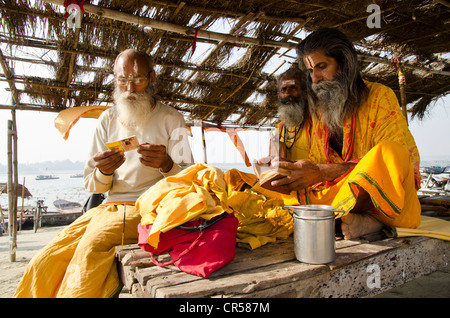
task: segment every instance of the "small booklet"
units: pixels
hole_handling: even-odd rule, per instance
[[[279,179],[289,175],[290,171],[285,169],[279,168],[275,168],[271,167],[269,163],[265,164],[258,164],[257,161],[253,161],[253,167],[254,171],[259,181],[260,186],[270,190],[274,190],[276,189],[270,185],[271,181]]]
[[[138,148],[139,144],[139,143],[136,136],[132,136],[118,141],[110,142],[106,143],[106,146],[110,149],[117,149],[124,152],[132,150]]]

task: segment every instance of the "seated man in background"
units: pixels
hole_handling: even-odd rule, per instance
[[[279,76],[278,81],[278,112],[281,123],[277,127],[278,136],[277,141],[279,140],[279,153],[273,153],[272,149],[270,155],[278,155],[282,158],[292,160],[307,159],[309,154],[310,134],[309,130],[310,126],[310,119],[308,115],[308,109],[306,96],[306,78],[304,73],[298,68],[290,68]],[[271,149],[273,148],[274,144],[272,144]]]
[[[119,293],[122,286],[119,279],[115,262],[115,247],[124,244],[137,243],[138,235],[137,226],[142,218],[134,205],[138,197],[158,181],[167,176],[173,175],[182,170],[180,164],[192,164],[193,160],[187,136],[184,118],[178,111],[160,102],[154,90],[155,73],[151,56],[131,48],[120,53],[116,59],[114,67],[115,87],[113,94],[115,105],[100,116],[94,136],[89,156],[85,166],[84,177],[85,187],[89,192],[102,193],[109,192],[104,204],[90,210],[66,228],[31,260],[15,293],[14,297],[111,297]],[[135,135],[139,143],[138,148],[126,152],[107,148],[106,143],[124,139]]]
[[[311,120],[308,111],[306,88],[306,75],[298,68],[293,67],[287,70],[278,76],[277,84],[278,88],[277,92],[278,96],[278,114],[280,121],[275,130],[275,135],[271,138],[269,148],[269,156],[261,158],[256,162],[260,165],[267,165],[273,157],[278,157],[290,160],[308,159],[310,142],[310,132]],[[240,191],[251,188],[266,195],[283,199],[286,204],[297,204],[296,196],[291,196],[272,191],[267,193],[260,185],[261,181],[257,185],[257,181],[258,176],[240,171],[236,169],[231,169],[225,173],[225,178],[228,184],[229,193],[235,190]],[[270,184],[266,183],[265,188],[271,189]]]
[[[270,182],[271,189],[276,188],[283,193],[290,193],[295,189],[300,204],[326,204],[349,213],[341,218],[341,228],[345,238],[350,239],[381,230],[383,226],[416,228],[420,223],[421,208],[416,191],[420,187],[419,154],[413,137],[410,132],[395,95],[391,89],[383,85],[364,81],[359,72],[356,52],[352,44],[343,33],[333,28],[322,28],[312,33],[299,44],[297,51],[299,62],[303,63],[308,73],[308,99],[309,111],[312,117],[309,159],[295,158],[289,161],[276,157],[270,164],[289,171],[289,175]]]

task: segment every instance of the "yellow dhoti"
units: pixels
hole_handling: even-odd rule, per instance
[[[383,141],[371,149],[352,170],[334,184],[328,183],[318,187],[313,187],[299,193],[300,204],[321,204],[330,205],[340,210],[349,211],[355,206],[360,187],[369,194],[376,209],[372,209],[373,216],[387,226],[396,227],[416,228],[420,223],[420,217],[421,209],[415,188],[414,169],[409,159],[409,153],[405,148],[395,142]]]
[[[119,278],[115,261],[115,247],[122,245],[122,238],[124,214],[124,203],[113,204],[109,203],[92,209],[80,217],[55,237],[49,244],[33,257],[27,267],[23,277],[16,290],[14,297],[35,298],[66,297],[110,297],[119,292],[122,286]],[[141,218],[139,213],[132,204],[127,203],[125,217],[124,244],[136,243],[138,236],[137,227]]]

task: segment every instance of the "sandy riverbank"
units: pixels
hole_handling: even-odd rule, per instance
[[[18,231],[17,239],[16,262],[10,262],[9,247],[9,235],[4,233],[0,238],[0,298],[9,298],[13,296],[16,287],[19,282],[28,263],[34,255],[57,235],[66,226],[59,226],[57,227],[47,227],[39,228],[36,233],[32,230],[26,230]]]

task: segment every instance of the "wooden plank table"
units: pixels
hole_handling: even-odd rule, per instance
[[[147,297],[158,298],[243,297],[247,298],[258,297],[363,297],[372,296],[447,266],[450,258],[450,242],[424,237],[416,237],[392,239],[380,239],[336,240],[336,259],[333,263],[325,265],[313,265],[302,263],[295,259],[293,237],[271,243],[254,250],[237,247],[234,260],[221,269],[215,272],[207,279],[182,272],[174,265],[163,267],[154,266],[148,254],[136,245],[129,245],[116,248],[121,278],[126,288],[137,298]],[[163,262],[170,259],[169,255],[160,255],[158,261]]]

